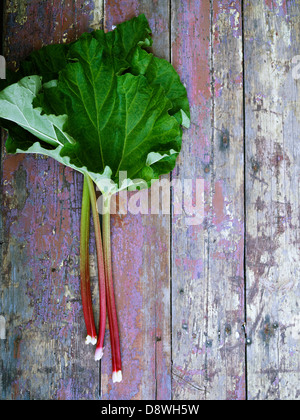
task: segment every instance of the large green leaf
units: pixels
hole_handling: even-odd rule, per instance
[[[145,76],[151,85],[159,85],[164,88],[166,97],[171,101],[172,107],[169,112],[171,116],[173,114],[184,127],[189,128],[190,124],[190,109],[185,86],[181,82],[180,77],[172,65],[166,60],[158,58],[139,47],[137,47],[132,54],[130,61],[130,72],[135,75],[141,74]]]
[[[99,30],[92,32],[92,36],[98,41],[100,45],[106,49],[113,59],[113,64],[116,72],[120,72],[129,68],[132,57],[137,47],[140,48],[144,48],[152,46],[153,41],[151,37],[151,30],[148,22],[144,14],[141,15],[119,25],[113,31],[105,33],[103,30]]]
[[[59,73],[67,64],[67,55],[69,48],[70,44],[50,44],[52,45],[45,46],[39,50],[33,52],[20,64],[20,68],[18,72],[21,78],[32,75],[39,75],[43,77],[43,82],[45,83],[58,78]]]
[[[64,165],[68,166],[81,172],[84,174],[88,172],[87,168],[82,165],[79,167],[71,163],[69,156],[63,156],[62,151],[65,145],[75,143],[71,136],[64,131],[64,127],[68,118],[65,114],[60,116],[41,114],[41,108],[37,108],[33,106],[33,101],[41,88],[41,78],[38,76],[30,76],[22,79],[17,83],[12,85],[0,92],[0,120],[3,126],[9,130],[10,135],[6,143],[6,148],[8,153],[22,153],[43,154],[55,159]],[[90,170],[90,175],[94,181],[105,186],[110,184],[104,181],[111,178],[111,171],[107,166],[100,175]]]
[[[144,14],[140,16],[118,25],[114,31],[106,33],[100,30],[91,33],[99,42],[103,47],[109,50],[113,58],[115,72],[120,73],[125,70],[135,75],[144,75],[151,84],[158,84],[164,88],[166,96],[172,103],[171,115],[176,115],[180,123],[189,129],[190,121],[190,109],[186,89],[181,82],[178,74],[174,68],[168,61],[156,57],[144,49],[152,45],[151,30]]]
[[[84,173],[88,172],[103,192],[108,188],[110,177],[113,182],[115,191],[133,183],[133,179],[140,178],[149,183],[153,179],[172,170],[181,147],[182,135],[181,125],[188,126],[190,114],[186,90],[174,68],[167,61],[159,59],[143,49],[151,45],[150,29],[146,17],[142,15],[120,25],[112,32],[106,34],[102,31],[85,34],[77,41],[67,46],[50,46],[32,54],[26,62],[21,65],[19,75],[34,72],[42,76],[45,83],[42,88],[41,77],[35,76],[23,79],[0,92],[0,124],[10,131],[10,136],[6,146],[9,152],[42,153],[52,157],[60,162]],[[120,171],[127,173],[128,179],[123,185],[118,184]]]
[[[86,166],[88,170],[98,173],[102,173],[106,166],[111,167],[113,181],[117,183],[120,171],[127,172],[129,179],[141,178],[148,182],[160,175],[151,169],[151,161],[147,156],[153,152],[161,154],[161,159],[165,159],[165,167],[164,172],[170,172],[174,166],[174,156],[179,153],[181,146],[181,134],[180,124],[169,112],[173,105],[166,96],[165,91],[159,84],[150,84],[145,76],[141,75],[135,76],[129,73],[121,76],[113,64],[113,57],[91,34],[87,34],[72,46],[68,54],[79,61],[67,65],[60,75],[57,86],[44,89],[42,106],[49,111],[49,104],[53,104],[51,112],[61,113],[62,96],[68,104],[68,119],[66,131],[76,140],[76,144],[66,144],[62,151],[62,155],[71,157],[71,163],[80,166]],[[166,156],[170,157],[168,167]]]
[[[44,83],[58,77],[59,72],[62,70],[67,63],[67,53],[70,45],[62,44],[58,44],[56,45],[49,45],[44,47],[39,50],[33,52],[20,64],[20,68],[16,71],[7,70],[7,76],[5,80],[0,80],[0,91],[22,80],[25,76],[40,75]],[[7,153],[16,153],[17,148],[21,146],[25,150],[26,150],[39,140],[35,135],[27,131],[23,128],[19,126],[17,122],[1,119],[0,120],[0,126],[10,132],[6,145]],[[44,144],[47,150],[50,145]]]

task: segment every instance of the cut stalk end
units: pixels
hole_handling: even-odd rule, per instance
[[[93,337],[92,337],[89,335],[88,335],[85,342],[86,344],[87,345],[92,344],[93,346],[97,344],[97,336]]]
[[[113,372],[113,377],[112,375],[113,383],[118,383],[122,382],[122,372],[121,370],[117,372]]]

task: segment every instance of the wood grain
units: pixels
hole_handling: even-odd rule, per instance
[[[208,235],[210,279],[208,285],[208,302],[212,302],[208,314],[208,334],[213,340],[211,359],[211,364],[216,372],[220,372],[211,382],[211,392],[207,394],[210,399],[241,400],[246,398],[245,357],[245,336],[242,326],[244,322],[244,161],[243,108],[243,77],[242,12],[241,1],[212,1],[212,78],[212,93],[214,98],[213,111],[213,133],[211,162],[212,166],[211,181],[211,207],[210,226]]]
[[[175,399],[245,399],[245,345],[241,327],[244,320],[244,276],[243,272],[244,238],[244,223],[243,130],[242,22],[240,2],[203,1],[173,1],[172,32],[172,54],[174,66],[178,68],[187,87],[192,108],[192,128],[185,136],[183,150],[174,176],[179,177],[183,183],[185,179],[203,178],[205,182],[205,219],[203,224],[198,226],[187,226],[182,217],[174,221],[172,249],[173,263],[172,275],[173,297],[173,395]]]
[[[247,305],[248,335],[252,342],[248,349],[249,400],[300,400],[299,277],[299,99],[299,82],[293,78],[293,57],[299,54],[300,29],[299,25],[300,1],[255,1],[245,2],[245,59],[246,81],[246,140],[247,176]]]

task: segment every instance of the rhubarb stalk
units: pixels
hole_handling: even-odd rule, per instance
[[[113,382],[122,382],[122,368],[120,347],[120,343],[118,323],[114,292],[111,257],[111,236],[110,213],[111,196],[105,196],[103,202],[103,216],[102,220],[103,224],[103,245],[104,253],[105,275],[106,292],[108,315],[110,335],[112,354]]]
[[[81,291],[83,310],[87,333],[86,344],[91,344],[95,345],[97,342],[97,336],[92,306],[92,302],[90,284],[89,254],[90,214],[90,198],[88,184],[85,176],[84,183],[82,204],[81,227],[81,237],[80,260],[81,284]]]
[[[103,251],[101,229],[98,209],[97,205],[97,201],[94,184],[90,177],[86,176],[86,181],[88,185],[89,194],[90,198],[94,223],[96,244],[97,258],[98,267],[99,289],[100,303],[99,326],[99,330],[98,337],[97,346],[95,354],[95,360],[97,361],[101,360],[103,356],[104,344],[106,321],[106,297],[105,274],[105,268],[103,258]]]

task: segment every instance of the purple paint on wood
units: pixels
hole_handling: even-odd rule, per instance
[[[217,308],[220,318],[225,325],[225,331],[227,331],[226,325],[230,325],[231,334],[225,333],[224,346],[220,351],[222,361],[229,367],[226,371],[227,383],[225,395],[225,399],[245,399],[245,338],[241,331],[241,327],[245,319],[244,308],[244,292],[245,288],[244,277],[244,183],[243,94],[243,88],[242,1],[213,2],[212,25],[213,56],[214,132],[214,143],[215,176],[213,180],[214,194],[212,200],[212,221],[214,228],[215,241],[211,245],[211,278],[220,296],[220,302]],[[223,88],[220,96],[215,81],[215,77],[223,81]]]
[[[94,399],[97,376],[95,366],[85,363],[85,379],[92,378],[88,393],[80,387],[76,370],[76,348],[81,341],[86,356],[91,360],[93,355],[84,346],[84,326],[82,320],[82,307],[80,299],[79,266],[79,242],[81,177],[50,160],[39,158],[33,159],[18,157],[6,157],[3,176],[5,180],[4,194],[5,220],[5,231],[8,243],[8,253],[6,258],[11,260],[14,286],[22,294],[16,293],[13,300],[13,311],[22,311],[19,322],[10,332],[11,336],[17,337],[18,350],[15,350],[17,366],[22,366],[22,375],[17,374],[13,382],[19,393],[14,396],[18,399],[34,378],[39,384],[39,391],[33,385],[30,391],[41,398],[48,393],[49,384],[42,385],[43,372],[50,371],[60,384],[60,388],[51,390],[50,399],[60,399],[60,394],[69,399],[83,398]],[[56,373],[56,366],[60,365],[63,358],[66,364],[64,372]]]
[[[61,0],[56,0],[41,3],[36,1],[26,2],[22,0],[16,8],[8,8],[6,15],[5,24],[8,30],[5,33],[6,55],[10,63],[16,63],[31,53],[33,49],[38,49],[47,44],[54,43],[69,42],[78,38],[84,32],[90,30],[89,25],[91,23],[94,5],[92,0],[88,0],[83,3],[79,0],[76,0],[68,4],[63,4]]]
[[[105,1],[105,27],[106,31],[111,31],[113,26],[119,24],[140,14],[139,7],[139,0],[127,0],[123,1],[115,0]]]
[[[184,138],[183,147],[174,176],[183,179],[203,178],[203,167],[211,164],[210,123],[211,117],[210,44],[210,1],[191,1],[183,2],[179,1],[174,2],[172,37],[172,63],[179,72],[187,88],[191,106],[192,122],[191,128]],[[203,346],[199,341],[199,330],[202,326],[197,319],[202,312],[199,303],[204,297],[201,285],[204,279],[206,261],[204,239],[205,225],[187,227],[182,217],[175,217],[173,223],[173,303],[173,399],[202,399],[205,392],[201,379],[206,374],[202,363],[192,363],[198,353]],[[209,198],[210,188],[209,183],[205,180],[205,199]],[[206,218],[210,208],[206,206],[205,214]]]
[[[300,395],[299,386],[300,347],[299,338],[299,274],[299,212],[299,117],[298,113],[299,93],[299,85],[291,64],[291,59],[299,54],[299,43],[300,37],[299,26],[300,6],[298,0],[262,1],[254,0],[244,8],[245,31],[247,35],[245,45],[245,73],[247,80],[245,95],[247,180],[248,219],[247,226],[247,316],[248,330],[252,340],[247,352],[249,398],[253,400],[298,400]]]
[[[79,264],[79,234],[82,182],[82,176],[48,159],[17,155],[3,157],[3,223],[5,239],[3,257],[2,309],[7,317],[8,333],[7,344],[2,354],[2,364],[7,379],[1,388],[5,399],[96,399],[99,393],[99,369],[93,358],[93,350],[84,345],[85,333],[80,295]],[[34,49],[46,44],[74,40],[83,32],[89,30],[93,3],[77,1],[67,4],[58,0],[51,2],[20,2],[15,9],[6,8],[6,56],[11,66],[16,64]]]
[[[265,2],[265,4],[269,9],[271,11],[277,15],[287,19],[289,18],[288,13],[288,2],[281,0],[264,0]],[[293,2],[294,1],[290,2],[293,3]]]
[[[236,167],[237,174],[243,172],[242,67],[242,40],[241,2],[228,1],[224,2],[196,1],[183,2],[174,0],[172,54],[174,66],[178,69],[187,86],[192,110],[192,127],[186,135],[181,156],[173,176],[183,179],[205,178],[205,220],[201,226],[186,227],[181,217],[174,218],[173,231],[173,294],[174,298],[173,309],[173,390],[174,398],[186,399],[191,398],[208,399],[212,398],[243,399],[245,395],[244,358],[244,342],[240,329],[244,316],[244,259],[243,185],[240,181],[243,177],[232,175]],[[235,145],[235,154],[230,148],[231,140]],[[236,295],[231,304],[230,294]],[[225,134],[227,138],[226,147],[224,142]],[[236,159],[233,167],[231,158]],[[224,371],[225,364],[229,368]]]
[[[120,399],[134,399],[140,392],[139,386],[143,374],[142,357],[140,343],[141,314],[144,303],[140,281],[142,268],[142,251],[145,232],[140,228],[141,217],[131,217],[121,218],[115,217],[112,226],[113,262],[115,284],[116,286],[116,299],[120,328],[121,347],[123,367],[123,383],[107,391],[107,395],[103,395],[104,398],[108,397],[110,400],[117,392]],[[111,378],[111,364],[108,357],[103,365],[102,375],[106,375]],[[110,347],[107,343],[105,355],[109,356],[110,352]]]

